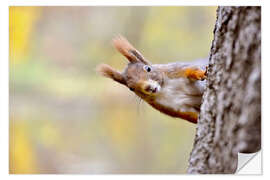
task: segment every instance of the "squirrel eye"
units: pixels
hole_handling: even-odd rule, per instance
[[[146,72],[151,72],[151,70],[152,70],[150,66],[146,65],[143,67]]]
[[[130,87],[129,89],[132,91],[136,90],[135,89]]]

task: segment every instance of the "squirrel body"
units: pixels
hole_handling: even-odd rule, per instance
[[[97,71],[101,73],[104,76],[113,79],[113,80],[126,86],[137,95],[153,107],[161,112],[173,117],[181,118],[189,121],[193,123],[197,123],[198,115],[199,115],[202,96],[205,88],[206,70],[206,62],[202,60],[195,63],[180,63],[180,62],[164,64],[152,64],[142,56],[140,52],[135,49],[125,38],[120,36],[120,37],[114,39],[113,44],[117,50],[129,60],[129,63],[123,72],[119,72],[108,65],[102,64],[97,67]]]

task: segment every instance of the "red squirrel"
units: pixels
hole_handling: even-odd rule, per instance
[[[181,118],[193,123],[197,123],[197,121],[200,110],[202,96],[205,88],[206,74],[207,68],[206,63],[202,61],[198,63],[180,63],[180,62],[165,64],[151,64],[151,62],[144,58],[142,54],[137,50],[123,37],[120,36],[113,39],[113,45],[118,51],[128,59],[129,63],[122,73],[105,64],[101,64],[97,66],[97,70],[100,74],[113,80],[127,87],[137,95],[153,107],[161,112],[173,117]]]

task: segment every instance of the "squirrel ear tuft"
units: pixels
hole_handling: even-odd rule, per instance
[[[113,39],[112,42],[114,47],[124,56],[132,63],[134,63],[138,62],[137,58],[133,56],[130,52],[131,51],[135,49],[123,36],[119,35]]]
[[[138,50],[137,50],[129,43],[127,39],[120,35],[116,37],[112,40],[112,41],[115,48],[123,55],[132,63],[141,62],[145,64],[149,64],[151,63],[147,61]]]
[[[96,67],[96,71],[102,75],[103,76],[113,79],[113,80],[118,82],[124,85],[126,85],[126,82],[122,74],[116,70],[113,69],[113,68],[106,64],[101,64]]]

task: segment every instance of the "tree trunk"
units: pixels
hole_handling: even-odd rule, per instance
[[[261,147],[261,7],[219,7],[217,10],[217,17],[209,62],[207,88],[204,95],[193,149],[190,156],[188,173],[234,173],[237,168],[237,152],[249,153],[258,151]]]

